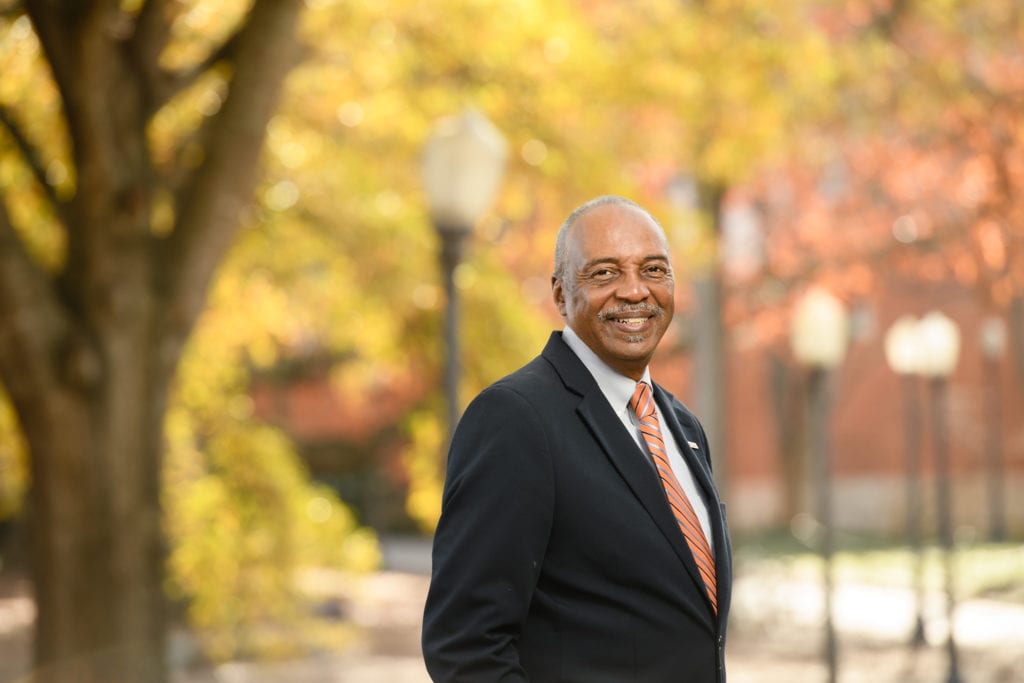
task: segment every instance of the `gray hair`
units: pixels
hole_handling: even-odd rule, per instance
[[[618,195],[604,195],[590,200],[576,208],[565,220],[558,231],[555,244],[553,277],[562,283],[562,287],[571,291],[574,287],[573,279],[565,280],[568,256],[567,255],[567,246],[568,236],[572,228],[579,219],[592,210],[601,206],[610,205],[616,205],[628,207],[639,211],[646,215],[661,230],[661,225],[649,211],[634,201]]]

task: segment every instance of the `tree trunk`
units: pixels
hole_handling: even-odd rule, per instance
[[[769,399],[775,424],[776,439],[782,494],[782,524],[790,525],[798,513],[811,511],[808,499],[809,488],[808,479],[809,466],[805,438],[804,401],[804,389],[792,367],[775,354],[769,354],[771,368],[771,389]]]
[[[33,485],[31,501],[32,553],[37,609],[36,662],[39,681],[116,681],[158,683],[164,680],[163,646],[165,609],[161,588],[163,559],[158,501],[160,432],[156,406],[162,405],[147,370],[145,349],[116,355],[109,377],[94,399],[64,390],[47,399],[40,414],[24,420],[24,430],[33,449]]]
[[[1010,351],[1016,372],[1016,376],[1019,386],[1024,387],[1024,295],[1016,294],[1011,301],[1009,316],[1009,329]]]
[[[714,184],[698,183],[697,197],[700,210],[709,220],[713,252],[709,262],[693,279],[692,286],[697,299],[697,323],[694,330],[695,407],[703,425],[710,446],[716,482],[723,499],[728,500],[730,478],[728,453],[729,447],[725,425],[728,385],[727,369],[728,339],[723,319],[723,286],[719,252],[722,227],[722,205],[727,188]]]
[[[45,182],[45,161],[5,110],[0,121],[14,137],[65,231],[67,260],[57,278],[34,262],[13,223],[0,190],[0,375],[16,410],[29,448],[33,478],[30,496],[31,556],[37,607],[35,650],[37,683],[163,683],[167,676],[164,658],[165,617],[160,495],[162,424],[170,385],[181,351],[205,303],[205,292],[238,231],[239,208],[250,199],[268,120],[274,112],[281,85],[296,60],[295,26],[304,3],[300,0],[257,0],[235,32],[196,69],[174,74],[163,71],[158,58],[170,35],[177,4],[150,0],[134,12],[117,3],[87,3],[76,0],[27,0],[25,5],[61,96],[75,173],[75,197],[64,203]],[[146,131],[152,115],[208,68],[222,61],[230,62],[232,77],[222,109],[204,123],[204,159],[196,169],[153,168]],[[155,236],[150,226],[154,195],[175,194],[175,225],[168,236]]]

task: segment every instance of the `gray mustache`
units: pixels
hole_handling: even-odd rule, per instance
[[[664,309],[658,305],[646,303],[639,303],[641,304],[619,306],[614,308],[601,311],[597,315],[598,319],[602,321],[613,318],[629,317],[629,314],[638,313],[648,313],[658,317],[664,315]]]

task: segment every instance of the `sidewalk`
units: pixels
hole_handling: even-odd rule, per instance
[[[269,663],[234,662],[200,670],[176,669],[171,683],[429,683],[418,652],[421,611],[428,582],[429,544],[421,539],[384,539],[384,569],[360,581],[357,590],[350,595],[346,617],[358,627],[362,637],[347,651],[316,655],[297,661]],[[771,567],[743,565],[735,579],[728,651],[729,683],[796,683],[825,681],[825,671],[822,662],[821,589],[813,577],[799,576]],[[928,645],[914,650],[906,645],[911,630],[914,601],[910,590],[853,582],[838,582],[834,601],[841,683],[940,683],[947,675],[945,603],[940,593],[928,593],[924,607]],[[1024,681],[1024,604],[972,598],[958,604],[955,630],[961,677],[965,683],[1007,683]],[[27,596],[0,597],[0,683],[13,683],[27,670],[29,638],[33,609]],[[340,581],[339,576],[327,573],[326,580]]]
[[[336,683],[429,683],[418,652],[421,610],[428,583],[429,542],[422,539],[383,539],[384,569],[366,583],[351,617],[367,632],[367,640],[353,651],[288,665],[236,665],[218,668],[215,678],[180,678],[173,683]],[[822,591],[816,578],[781,572],[777,566],[742,566],[735,580],[727,663],[730,683],[796,683],[824,681],[822,611]],[[907,645],[913,624],[914,600],[911,590],[853,582],[838,582],[833,600],[840,672],[842,683],[938,683],[947,679],[945,600],[940,592],[927,593],[924,608],[927,645],[914,649]],[[957,650],[961,679],[966,683],[1024,683],[1024,604],[974,598],[959,603],[955,614]]]

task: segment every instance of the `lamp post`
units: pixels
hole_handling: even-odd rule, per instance
[[[810,442],[814,459],[817,516],[822,527],[820,550],[823,563],[824,608],[825,634],[824,655],[829,683],[837,681],[837,645],[833,616],[833,581],[832,562],[834,539],[832,488],[832,466],[827,429],[829,408],[827,380],[830,371],[841,362],[846,352],[849,333],[848,314],[843,304],[828,292],[820,289],[812,289],[796,304],[791,329],[791,344],[794,355],[798,361],[809,369],[809,403],[811,435]]]
[[[915,619],[910,643],[914,648],[925,644],[923,612],[923,556],[921,544],[921,497],[920,484],[922,415],[920,410],[918,377],[919,366],[918,321],[912,316],[903,316],[893,323],[886,334],[884,346],[887,361],[891,369],[900,376],[904,391],[905,441],[905,466],[906,510],[905,529],[908,545],[913,557],[913,585],[915,600]]]
[[[949,441],[947,427],[948,412],[947,397],[947,380],[957,364],[960,347],[960,333],[955,323],[941,312],[933,311],[922,318],[918,324],[920,373],[929,378],[931,413],[936,470],[938,529],[943,555],[944,583],[946,598],[948,633],[947,637],[948,673],[947,683],[961,683],[958,666],[954,623],[955,605],[953,567],[953,551],[952,504]]]
[[[456,268],[462,262],[466,241],[479,218],[492,203],[502,179],[507,156],[507,144],[503,136],[484,115],[470,108],[457,115],[442,118],[435,125],[424,147],[421,170],[432,222],[441,241],[440,259],[447,299],[444,332],[446,355],[444,383],[448,414],[448,440],[454,432],[460,413],[458,386],[460,380],[459,321],[458,290],[455,279]]]
[[[1006,327],[1001,318],[991,317],[983,321],[979,331],[986,372],[986,414],[989,421],[985,446],[988,474],[989,532],[991,541],[1004,541],[1006,536],[1004,466],[1002,461],[1001,406],[1001,381],[1000,362],[1006,348]]]

